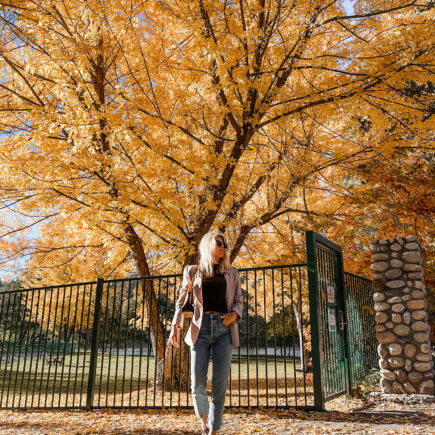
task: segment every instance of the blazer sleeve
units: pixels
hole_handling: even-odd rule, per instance
[[[184,317],[181,310],[184,303],[189,284],[189,274],[190,266],[185,266],[183,273],[182,283],[179,289],[179,295],[175,305],[175,311],[172,322],[172,326],[177,325],[182,326],[183,324]]]
[[[243,305],[242,295],[241,290],[241,282],[238,270],[235,267],[234,269],[235,289],[235,293],[233,303],[232,311],[237,312],[235,313],[239,316],[238,317],[235,322],[239,323],[242,317]]]

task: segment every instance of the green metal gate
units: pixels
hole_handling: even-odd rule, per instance
[[[324,409],[325,402],[339,396],[350,392],[349,353],[347,336],[345,295],[342,251],[341,247],[312,231],[306,231],[306,240],[310,309],[313,374],[315,381],[314,385],[314,400],[316,409]]]

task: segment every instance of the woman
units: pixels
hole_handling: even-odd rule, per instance
[[[199,265],[186,266],[183,273],[183,279],[176,305],[176,309],[172,323],[170,341],[174,346],[179,347],[179,338],[183,323],[183,315],[181,309],[185,299],[189,284],[193,280],[194,311],[190,327],[184,339],[190,347],[191,359],[191,385],[195,414],[201,419],[202,433],[214,435],[220,429],[231,362],[232,346],[239,347],[238,324],[242,315],[242,300],[240,278],[237,270],[230,265],[229,253],[223,234],[218,231],[209,231],[201,240],[199,247]],[[207,376],[210,354],[211,353],[213,366],[211,403],[209,407],[206,390]]]

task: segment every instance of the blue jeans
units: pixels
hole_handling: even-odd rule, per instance
[[[190,348],[191,356],[191,386],[195,413],[198,417],[202,418],[208,415],[207,426],[213,430],[219,430],[221,425],[223,411],[227,386],[231,363],[232,347],[230,330],[229,326],[224,326],[220,317],[221,314],[204,314],[196,343]],[[212,385],[211,404],[209,405],[206,391],[208,367],[211,352],[212,356]]]

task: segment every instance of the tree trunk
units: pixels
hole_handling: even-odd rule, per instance
[[[189,360],[189,354],[190,350],[188,345],[184,341],[184,337],[190,325],[190,319],[184,319],[183,327],[180,334],[180,345],[177,349],[168,343],[165,361],[165,390],[189,391],[188,390],[190,375],[190,368],[188,364]],[[186,257],[184,261],[183,268],[188,265],[198,264],[198,250],[196,249],[194,253]],[[197,247],[199,242],[194,245]],[[178,293],[175,297],[178,298]]]
[[[148,324],[150,331],[151,340],[155,356],[157,360],[155,380],[156,386],[161,387],[163,371],[165,351],[165,334],[164,325],[161,323],[158,308],[158,302],[152,286],[151,280],[145,280],[145,284],[143,289],[145,302],[149,312]],[[150,277],[150,272],[141,239],[137,234],[132,224],[126,221],[123,230],[137,267],[138,272],[141,277]],[[95,110],[99,110],[101,106],[106,103],[105,94],[105,77],[106,71],[103,53],[104,41],[100,35],[99,44],[100,51],[94,63],[93,78],[92,83],[98,96],[98,101],[95,101],[93,105]],[[102,154],[111,155],[110,143],[108,139],[106,128],[107,124],[106,119],[102,116],[99,123],[100,129],[99,134],[94,134],[94,141],[96,145],[96,150]],[[104,171],[100,170],[97,174],[105,183],[111,186],[110,196],[118,201],[119,194],[109,165]]]
[[[305,373],[306,369],[307,356],[305,353],[305,348],[303,340],[303,331],[302,320],[297,307],[296,303],[293,302],[292,305],[296,322],[299,337],[300,349],[300,364],[301,368]]]
[[[162,380],[166,346],[165,343],[165,331],[164,326],[160,319],[158,307],[158,301],[152,286],[152,280],[144,280],[143,293],[149,315],[148,320],[148,326],[150,330],[150,336],[152,345],[157,361],[157,366],[155,378],[156,386],[160,388],[163,386]],[[131,224],[127,224],[124,230],[131,250],[133,254],[139,274],[143,277],[151,276],[141,240]]]
[[[176,390],[177,391],[188,391],[190,372],[190,368],[188,364],[189,360],[189,348],[186,344],[183,339],[190,324],[190,319],[184,319],[183,326],[180,336],[180,344],[178,348],[168,344],[165,361],[165,368],[164,373],[165,383],[165,390],[170,391]]]

